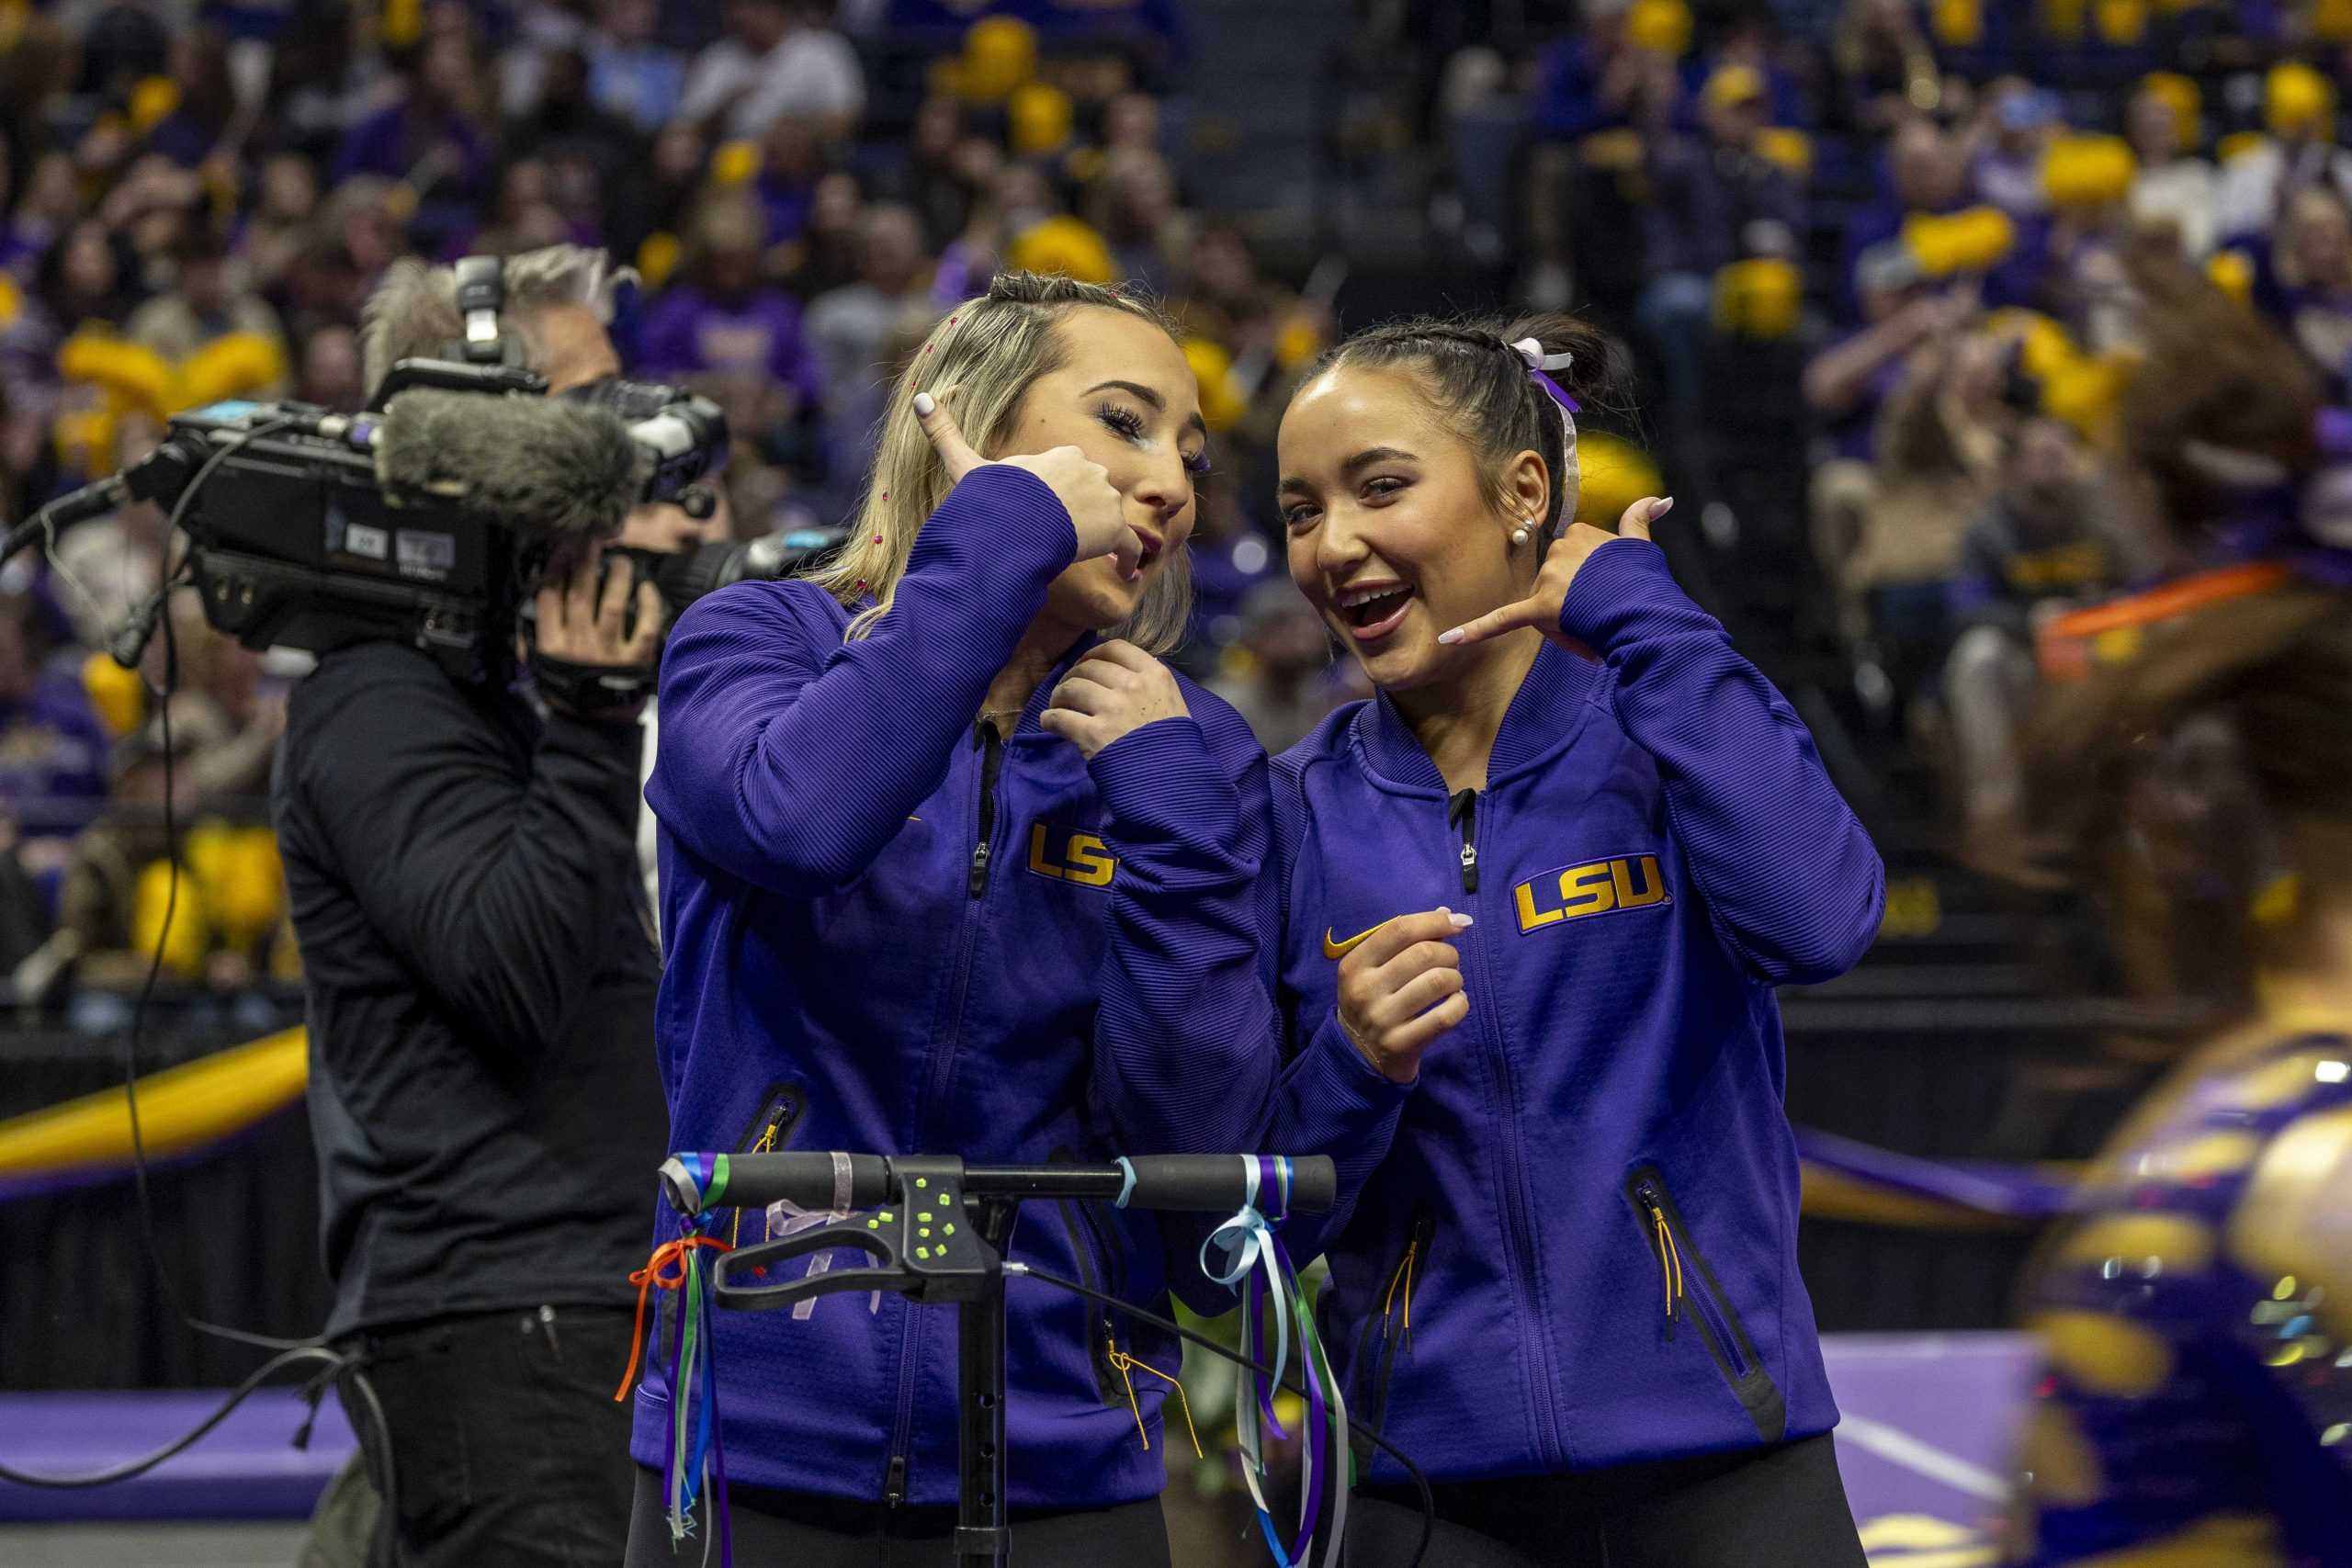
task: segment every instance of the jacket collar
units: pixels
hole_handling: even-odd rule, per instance
[[[1050,704],[1053,692],[1079,660],[1102,639],[1099,633],[1089,632],[1081,636],[1065,651],[1039,682],[1028,699],[1012,733],[1002,737],[1008,743],[1017,737],[1025,738],[1032,736],[1057,741],[1060,738],[1045,731],[1040,722],[1041,715]]]
[[[1575,739],[1585,723],[1592,699],[1609,675],[1604,667],[1565,650],[1547,637],[1508,708],[1494,744],[1487,772],[1489,787],[1549,759]],[[1392,700],[1384,693],[1363,707],[1354,728],[1368,768],[1381,783],[1413,793],[1446,794],[1442,777]]]

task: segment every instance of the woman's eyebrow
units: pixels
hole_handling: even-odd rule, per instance
[[[1106,389],[1114,389],[1123,390],[1147,403],[1156,412],[1165,412],[1166,399],[1159,392],[1144,385],[1127,380],[1115,378],[1103,381],[1089,388],[1083,395],[1090,395]]]
[[[1350,457],[1341,466],[1342,473],[1351,476],[1364,468],[1378,462],[1392,460],[1413,461],[1414,455],[1402,449],[1387,446],[1376,446],[1364,449]]]

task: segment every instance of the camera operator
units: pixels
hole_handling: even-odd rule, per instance
[[[667,1130],[652,1050],[657,959],[635,856],[641,737],[637,708],[526,702],[503,674],[462,683],[414,647],[382,639],[331,650],[292,695],[273,805],[306,972],[311,1043],[310,1112],[321,1166],[325,1257],[337,1291],[329,1336],[359,1355],[384,1410],[395,1474],[400,1565],[616,1562],[630,1509],[629,1411],[611,1393],[631,1341],[629,1269],[641,1259],[648,1182]],[[607,331],[613,282],[602,252],[558,245],[505,260],[498,330],[556,394],[618,373]],[[537,592],[533,665],[572,670],[561,691],[594,690],[595,671],[650,666],[663,623],[659,596],[616,558],[600,586],[599,547],[576,539],[560,547]],[[400,263],[367,305],[364,355],[371,389],[397,359],[449,355],[463,332],[451,268]],[[306,1561],[334,1561],[332,1501]],[[338,1486],[355,1518],[368,1511],[360,1488]]]

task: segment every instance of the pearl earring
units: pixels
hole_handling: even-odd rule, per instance
[[[1512,531],[1510,536],[1510,542],[1514,547],[1526,544],[1531,536],[1529,528],[1523,524]]]

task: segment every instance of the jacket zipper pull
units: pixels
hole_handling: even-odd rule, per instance
[[[978,840],[969,863],[967,884],[969,897],[978,898],[985,893],[996,817],[995,791],[1002,760],[1002,740],[995,727],[985,718],[975,723],[975,739],[982,753]]]
[[[893,1509],[900,1506],[905,1501],[906,1461],[903,1455],[893,1455],[889,1460],[885,1496],[886,1506]]]
[[[1659,1200],[1653,1186],[1646,1182],[1639,1189],[1639,1195],[1654,1224],[1665,1297],[1665,1313],[1670,1329],[1678,1316],[1678,1303],[1683,1293],[1678,1247]]]
[[[557,1360],[560,1361],[561,1354],[556,1325],[557,1314],[550,1304],[542,1303],[537,1310],[537,1315],[542,1325],[551,1351]]]
[[[1475,840],[1476,790],[1467,789],[1453,795],[1449,803],[1449,822],[1461,828],[1462,842],[1459,853],[1462,885],[1464,894],[1475,894],[1478,886],[1477,853]]]

